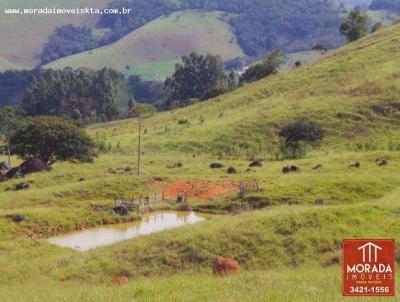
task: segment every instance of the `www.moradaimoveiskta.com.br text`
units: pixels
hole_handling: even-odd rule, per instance
[[[85,15],[96,14],[100,15],[105,14],[113,14],[126,15],[131,13],[133,9],[127,8],[104,8],[100,9],[100,8],[85,7],[65,8],[59,8],[52,6],[54,7],[32,8],[7,8],[3,10],[6,15]]]

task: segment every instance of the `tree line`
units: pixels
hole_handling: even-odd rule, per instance
[[[118,117],[117,92],[118,86],[123,76],[115,70],[104,68],[98,71],[74,70],[70,68],[62,70],[43,70],[37,75],[33,75],[29,85],[26,88],[22,104],[22,108],[27,116],[49,115],[65,116],[79,121],[83,123],[87,123],[92,119],[99,121],[107,121]]]
[[[115,0],[108,3],[108,8],[130,8],[132,13],[127,15],[109,14],[103,14],[95,27],[108,29],[103,36],[95,37],[90,28],[67,25],[59,28],[52,34],[41,55],[42,63],[47,63],[56,59],[112,43],[149,22],[157,18],[177,11],[189,9],[200,9],[206,11],[221,11],[225,13],[241,47],[247,56],[256,57],[262,56],[266,52],[278,48],[291,52],[311,49],[312,45],[319,43],[326,45],[331,48],[339,46],[343,42],[337,30],[341,20],[340,14],[343,13],[343,8],[327,0],[289,0],[285,1],[265,0],[246,1],[240,0],[183,0],[179,1],[165,0]],[[325,26],[320,26],[322,21]]]
[[[396,13],[400,14],[400,1],[396,0],[373,0],[370,6],[370,9],[373,10],[387,10]]]
[[[260,62],[249,66],[240,77],[232,70],[228,75],[221,57],[209,54],[205,55],[193,53],[182,57],[182,62],[177,64],[173,75],[166,79],[164,83],[153,81],[143,81],[137,76],[131,76],[127,79],[120,73],[114,70],[105,68],[97,71],[93,71],[82,69],[75,70],[68,68],[61,70],[36,70],[29,72],[6,73],[0,76],[0,87],[8,85],[10,92],[17,87],[24,89],[24,95],[21,107],[27,116],[52,115],[68,117],[82,124],[107,121],[132,115],[131,111],[125,114],[120,99],[121,91],[124,81],[128,86],[131,97],[127,105],[129,110],[133,110],[136,103],[145,103],[157,106],[160,109],[172,109],[212,98],[230,91],[243,84],[253,82],[277,73],[284,61],[284,56],[280,48],[267,53]],[[340,27],[341,34],[345,36],[349,42],[355,41],[367,35],[370,29],[368,17],[359,11],[352,11],[343,22]],[[317,44],[312,49],[325,54],[328,49],[325,45]],[[371,30],[379,30],[374,25]]]
[[[16,81],[18,87],[24,87],[25,91],[21,106],[17,108],[6,106],[0,107],[0,135],[9,158],[14,154],[24,159],[38,157],[46,163],[50,165],[59,160],[90,162],[96,155],[94,143],[78,125],[98,121],[107,121],[121,117],[118,105],[118,90],[124,78],[122,74],[114,70],[105,68],[95,71],[66,68],[62,70],[35,70],[28,72],[7,73],[0,75],[0,86],[7,84],[12,89],[10,82]],[[262,61],[249,67],[240,77],[233,70],[228,74],[220,57],[208,54],[204,55],[193,53],[182,57],[182,62],[176,65],[174,74],[166,80],[164,84],[148,81],[142,82],[140,78],[134,76],[128,77],[128,83],[135,89],[137,98],[150,98],[157,94],[153,101],[159,99],[158,108],[167,110],[188,105],[195,102],[202,101],[221,95],[238,87],[261,79],[277,73],[284,62],[284,56],[282,50],[276,49],[266,54]],[[324,130],[317,125],[305,120],[299,120],[281,129],[281,154],[289,159],[303,156],[305,151],[303,143],[318,144],[324,136]],[[350,43],[367,35],[369,31],[369,21],[366,15],[358,11],[351,11],[340,27],[340,31]],[[143,104],[137,104],[131,99],[128,104],[129,114],[124,116],[136,116],[142,112],[151,111],[150,107]],[[317,44],[312,49],[325,53],[327,49],[324,45]]]

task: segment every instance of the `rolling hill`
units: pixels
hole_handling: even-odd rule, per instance
[[[102,140],[111,147],[92,164],[56,163],[51,171],[27,176],[22,180],[30,184],[29,189],[18,191],[10,189],[22,181],[18,179],[0,183],[0,249],[0,300],[23,301],[182,301],[345,301],[340,288],[340,266],[341,242],[343,238],[399,238],[400,188],[400,114],[400,25],[378,32],[333,52],[311,64],[261,80],[215,99],[174,111],[148,115],[143,121],[142,177],[137,177],[131,167],[136,163],[137,119],[90,126],[87,130],[95,140]],[[110,209],[117,198],[139,195],[151,188],[156,179],[165,179],[160,185],[188,179],[211,182],[257,180],[262,192],[245,195],[246,202],[262,200],[268,204],[266,208],[228,216],[226,210],[243,201],[237,194],[207,201],[192,199],[188,205],[198,210],[219,214],[200,224],[163,232],[83,253],[50,245],[43,238],[73,230],[126,221],[136,217],[115,215]],[[277,141],[277,132],[281,126],[300,117],[316,121],[326,129],[327,135],[320,149],[312,150],[305,159],[280,161],[269,160]],[[237,277],[214,277],[211,272],[212,262],[220,255],[237,259],[243,270]],[[238,174],[228,175],[225,169],[209,169],[209,163],[218,161],[237,168]],[[262,167],[249,169],[249,158],[265,158]],[[295,165],[301,168],[297,173],[282,174],[282,167],[286,165]],[[119,287],[112,281],[122,276],[129,283]],[[170,203],[161,206],[170,209],[182,209],[180,204]],[[17,223],[12,222],[13,214],[25,219]],[[359,168],[349,168],[356,161],[361,163]],[[386,165],[377,164],[380,159],[386,159]],[[316,199],[323,199],[323,204],[316,205]]]
[[[319,43],[333,47],[340,45],[343,41],[336,29],[339,25],[342,8],[335,2],[322,3],[317,0],[301,0],[280,5],[271,0],[264,2],[243,4],[239,1],[214,0],[210,1],[195,0],[185,1],[164,1],[154,0],[143,2],[134,0],[123,2],[104,0],[99,4],[89,1],[77,0],[67,5],[56,2],[59,7],[81,5],[103,7],[107,4],[112,7],[120,7],[124,4],[134,10],[133,16],[106,15],[90,18],[59,16],[55,19],[51,16],[23,16],[23,24],[33,24],[39,31],[34,32],[27,26],[21,30],[21,35],[12,38],[9,34],[21,16],[7,15],[0,24],[0,36],[12,42],[0,47],[0,70],[12,68],[31,68],[39,64],[39,60],[52,63],[46,66],[55,67],[70,65],[80,67],[88,66],[96,68],[104,63],[128,74],[141,74],[148,78],[153,77],[156,72],[158,78],[164,78],[181,55],[186,54],[188,50],[211,51],[229,59],[233,56],[245,54],[256,57],[276,47],[284,48],[289,52],[309,50],[314,44]],[[59,27],[69,23],[77,26],[86,25],[93,29],[94,37],[82,30],[70,28],[56,34],[49,42],[48,37]],[[90,48],[96,45],[108,45],[69,57],[64,56]],[[1,9],[8,7],[29,7],[21,2],[11,4],[6,1]],[[114,52],[120,59],[115,62],[108,62],[107,57]],[[39,2],[33,7],[43,7],[45,2]],[[88,54],[93,54],[100,58],[92,60]],[[304,10],[304,14],[296,15],[297,10]],[[76,39],[68,38],[75,31]],[[144,33],[150,36],[143,39]],[[51,62],[56,58],[62,58],[57,61]],[[324,27],[317,26],[324,22]],[[194,35],[187,34],[192,30]],[[125,50],[131,46],[133,50]],[[82,66],[77,62],[82,61]],[[46,41],[48,45],[44,48]]]
[[[4,0],[0,2],[0,41],[2,41],[0,45],[0,70],[13,69],[32,69],[40,63],[39,57],[48,38],[58,26],[69,24],[93,26],[98,20],[98,16],[77,15],[5,15],[4,9],[44,8],[49,5],[49,1],[45,0],[32,1],[30,2],[23,0]],[[55,5],[58,8],[69,8],[79,6],[83,7],[104,8],[109,1],[107,0],[72,0],[67,3],[64,1],[56,0],[51,2],[51,6]]]
[[[267,156],[271,155],[278,141],[277,133],[281,126],[297,118],[304,117],[317,121],[328,131],[328,138],[326,143],[332,146],[345,146],[350,149],[363,148],[377,148],[386,147],[389,143],[397,141],[399,134],[398,121],[400,102],[398,90],[400,62],[400,51],[398,42],[400,38],[400,26],[378,32],[358,42],[349,44],[337,51],[331,53],[314,63],[291,71],[285,72],[239,89],[227,95],[223,95],[212,101],[206,102],[177,111],[160,113],[146,121],[148,134],[145,139],[148,150],[173,149],[177,151],[219,153],[237,156],[241,154]],[[113,142],[124,141],[130,137],[134,122],[119,122],[108,126],[110,130],[117,126],[121,135],[112,135]],[[188,119],[188,124],[184,127],[176,122],[182,119]]]
[[[137,119],[90,126],[87,130],[96,141],[101,140],[111,148],[92,164],[56,163],[51,171],[26,176],[23,181],[30,184],[29,189],[17,191],[11,189],[23,180],[17,179],[0,183],[0,300],[23,301],[122,301],[310,301],[314,302],[347,301],[340,289],[341,242],[343,238],[399,238],[400,188],[400,24],[378,32],[333,52],[311,64],[272,76],[215,99],[173,111],[150,114],[143,119],[142,176],[136,177]],[[248,194],[242,199],[238,193],[205,201],[193,199],[186,205],[194,209],[218,214],[199,224],[151,235],[83,253],[50,245],[43,239],[60,233],[126,221],[136,216],[119,216],[110,211],[116,199],[142,195],[156,182],[161,185],[184,180],[195,180],[204,182],[257,180],[262,192]],[[321,148],[311,149],[305,159],[280,161],[270,160],[276,149],[279,128],[298,118],[306,118],[320,124],[327,132]],[[212,264],[219,255],[238,259],[242,270],[238,276],[218,277],[211,274]],[[266,208],[237,213],[229,210],[243,202],[250,203],[261,200],[268,204]],[[225,169],[209,169],[210,163],[217,161],[236,168],[239,174],[227,174]],[[296,165],[301,170],[284,175],[281,168],[287,165]],[[262,167],[249,168],[249,159],[264,158]],[[158,209],[189,209],[171,201]],[[119,287],[112,281],[122,277],[128,283]],[[11,221],[16,214],[24,219],[18,223]],[[379,165],[381,159],[386,159],[386,165]],[[350,166],[359,161],[359,167]]]
[[[90,51],[60,59],[44,66],[44,68],[61,69],[68,66],[74,68],[84,67],[92,69],[99,69],[105,66],[122,71],[126,74],[139,74],[144,78],[163,79],[173,71],[175,65],[182,56],[191,52],[219,54],[225,61],[243,55],[229,26],[225,21],[222,13],[194,11],[181,11],[166,17],[161,17],[132,32],[115,43]]]

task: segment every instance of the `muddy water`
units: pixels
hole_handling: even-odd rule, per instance
[[[62,247],[71,248],[80,251],[85,251],[109,245],[141,236],[156,233],[161,231],[180,227],[186,225],[198,223],[206,219],[193,212],[178,212],[168,211],[166,212],[158,212],[149,214],[143,217],[141,221],[117,225],[105,226],[66,234],[48,239],[49,243]]]

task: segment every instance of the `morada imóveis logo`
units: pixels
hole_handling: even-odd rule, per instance
[[[395,274],[394,251],[394,240],[343,240],[343,294],[346,296],[395,296]]]

